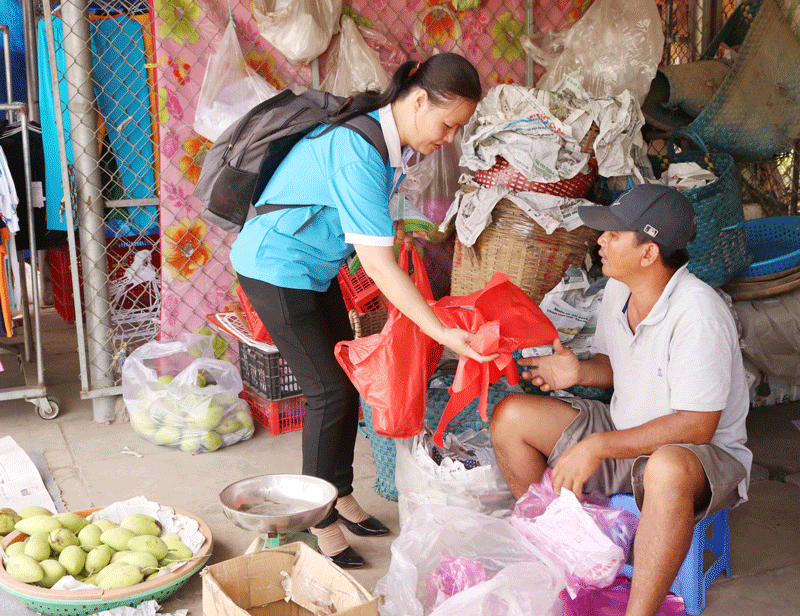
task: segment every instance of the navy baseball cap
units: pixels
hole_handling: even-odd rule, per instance
[[[677,189],[660,184],[644,184],[634,186],[609,206],[578,206],[578,214],[583,223],[590,228],[602,231],[639,231],[649,237],[663,249],[664,254],[668,256],[677,250],[684,249],[696,235],[696,216],[694,208],[688,198]]]

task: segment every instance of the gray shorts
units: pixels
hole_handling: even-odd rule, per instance
[[[739,500],[737,486],[747,476],[744,467],[728,453],[713,445],[699,445],[676,443],[694,452],[700,460],[711,488],[711,500],[708,507],[695,513],[695,523],[723,509],[737,504]],[[584,492],[598,491],[607,495],[619,493],[633,493],[637,506],[641,511],[644,496],[643,475],[649,454],[632,459],[604,459],[599,468],[584,485]],[[590,434],[615,430],[608,405],[599,401],[576,398],[565,399],[579,413],[562,433],[547,461],[548,466],[552,468],[565,451]]]

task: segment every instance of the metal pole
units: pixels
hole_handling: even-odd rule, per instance
[[[71,265],[77,263],[77,252],[75,238],[75,224],[73,213],[72,192],[69,179],[70,173],[66,149],[66,136],[62,113],[54,113],[61,165],[61,173],[66,222],[68,245]],[[53,97],[53,105],[55,111],[63,108],[60,92],[51,9],[49,3],[45,3],[44,18],[48,50],[48,58]],[[85,337],[83,319],[76,320],[81,388],[83,392],[88,389],[88,376],[85,368],[87,364]],[[81,288],[77,267],[71,267],[72,290]],[[75,314],[81,314],[80,293],[74,294]]]
[[[92,57],[88,16],[88,0],[67,0],[62,6],[66,71],[74,162],[73,161],[79,220],[79,231],[83,269],[83,285],[86,304],[87,348],[90,360],[89,367],[92,387],[103,388],[113,386],[111,308],[108,297],[105,226],[104,221],[105,205],[101,189],[102,185],[97,137],[97,120],[92,72]],[[110,398],[93,399],[94,420],[98,422],[110,422],[115,418],[114,400]],[[81,312],[76,312],[76,321],[81,319]]]
[[[39,111],[38,80],[38,57],[36,23],[36,10],[38,6],[38,0],[22,0],[23,21],[25,48],[28,106],[30,120],[38,123],[40,119]]]
[[[533,34],[534,26],[533,20],[534,4],[534,0],[526,0],[526,32],[529,38],[533,39],[534,33]],[[526,53],[525,55],[526,61],[526,87],[535,87],[534,78],[534,63],[530,54]]]

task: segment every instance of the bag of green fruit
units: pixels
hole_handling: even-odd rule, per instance
[[[126,359],[122,368],[122,386],[123,396],[134,430],[152,443],[176,447],[191,453],[212,451],[250,438],[255,430],[248,403],[238,397],[243,388],[240,374],[231,362],[215,359],[211,336],[184,333],[177,339],[167,342],[150,342],[134,350]]]

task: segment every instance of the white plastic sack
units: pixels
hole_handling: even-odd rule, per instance
[[[134,430],[150,442],[179,448],[192,453],[212,451],[250,438],[255,430],[248,403],[238,397],[243,388],[240,374],[231,362],[215,359],[212,344],[212,337],[199,334],[182,334],[178,339],[165,343],[152,341],[134,350],[124,363],[122,369],[122,393]]]
[[[498,517],[508,517],[513,509],[515,500],[497,464],[488,465],[467,469],[462,465],[454,467],[440,466],[423,451],[419,451],[419,436],[396,441],[396,460],[395,481],[398,492],[399,521],[402,528],[414,511],[423,505],[430,504],[454,506]]]
[[[439,566],[445,550],[450,556],[472,558],[482,563],[490,579],[451,597],[431,612],[431,616],[495,616],[499,614],[521,616],[548,616],[561,613],[560,592],[565,586],[565,579],[560,569],[506,521],[490,517],[468,509],[435,505],[426,505],[419,508],[409,517],[391,548],[391,562],[386,575],[377,582],[374,595],[382,598],[379,608],[381,616],[422,616],[427,613],[426,575]]]
[[[218,48],[210,58],[200,90],[199,101],[195,111],[194,130],[207,139],[215,141],[223,131],[258,104],[278,93],[276,89],[254,71],[245,61],[233,24],[229,23]]]
[[[382,91],[389,82],[389,75],[382,66],[379,53],[373,49],[366,43],[354,21],[345,15],[341,21],[341,34],[332,47],[327,60],[327,73],[321,85],[321,89],[338,96],[348,97],[354,94],[367,90],[373,90]]]
[[[251,4],[255,20],[260,34],[282,54],[291,64],[307,64],[322,54],[329,46],[331,39],[337,28],[342,8],[342,0],[252,0]]]
[[[583,77],[583,87],[594,96],[617,95],[628,89],[641,106],[648,92],[663,53],[664,38],[661,20],[655,0],[597,0],[575,24],[555,35],[545,50],[531,44],[529,40],[523,40],[523,48],[548,70],[537,83],[536,87],[543,90],[555,90],[564,77],[577,70]]]

